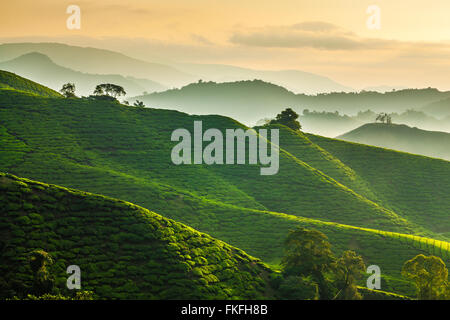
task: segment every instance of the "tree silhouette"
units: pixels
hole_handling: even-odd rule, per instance
[[[108,84],[101,84],[97,85],[94,91],[94,95],[106,95],[111,96],[115,98],[122,95],[126,95],[126,93],[123,87],[117,85],[106,83]]]
[[[134,102],[134,106],[137,107],[143,107],[141,108],[145,107],[145,105],[142,101],[137,100]]]
[[[73,83],[65,83],[60,91],[63,95],[67,98],[75,97],[75,84]]]
[[[271,120],[270,124],[281,124],[286,126],[294,130],[298,130],[302,129],[300,124],[297,120],[299,116],[297,113],[290,108],[287,108],[279,114],[277,115],[275,119]]]
[[[391,116],[386,113],[381,113],[377,115],[375,122],[380,121],[383,123],[390,124],[392,123],[392,119]]]

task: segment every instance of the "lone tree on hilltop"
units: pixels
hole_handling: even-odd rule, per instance
[[[144,105],[143,101],[136,100],[133,105],[136,107],[141,107],[141,108],[145,107],[145,103]]]
[[[270,124],[281,124],[286,126],[294,130],[298,130],[302,129],[300,124],[297,120],[299,116],[297,113],[290,108],[288,108],[286,109],[276,116],[276,118],[270,121]]]
[[[375,122],[380,121],[383,123],[390,124],[392,123],[392,119],[391,116],[386,113],[381,113],[377,115]]]
[[[119,96],[126,95],[126,93],[123,87],[117,85],[106,83],[108,84],[103,84],[97,85],[94,91],[94,95],[107,95],[116,98]]]
[[[73,83],[65,83],[60,91],[66,98],[70,98],[75,97],[75,84]]]

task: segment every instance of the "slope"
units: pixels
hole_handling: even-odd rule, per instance
[[[48,56],[57,64],[71,69],[86,73],[107,74],[117,74],[152,80],[168,87],[174,87],[187,84],[198,79],[198,77],[180,71],[173,67],[167,65],[156,63],[152,63],[132,58],[120,53],[108,50],[86,47],[73,46],[57,43],[8,43],[0,45],[0,61],[4,61],[13,59],[19,56],[33,52],[38,52]]]
[[[338,139],[370,145],[386,148],[443,159],[450,160],[450,133],[434,131],[428,131],[410,127],[405,125],[374,123],[369,123],[355,129],[336,138]]]
[[[434,232],[436,236],[440,236],[446,239],[450,239],[450,220],[448,216],[450,207],[450,196],[448,192],[450,180],[450,162],[443,160],[411,155],[407,153],[398,152],[390,150],[307,134],[309,139],[338,158],[344,163],[349,166],[363,179],[370,184],[372,190],[380,200],[380,204],[385,207],[390,208],[403,217]]]
[[[37,249],[45,250],[56,260],[50,270],[61,293],[69,293],[65,286],[67,277],[66,268],[70,265],[78,265],[82,272],[83,290],[93,290],[99,298],[152,299],[228,299],[232,298],[253,299],[266,297],[267,283],[264,279],[272,272],[258,260],[227,244],[179,223],[127,202],[101,196],[18,178],[0,173],[0,257],[0,297],[22,296],[31,290],[33,278],[27,259],[29,253]]]
[[[2,70],[0,70],[0,89],[12,89],[19,90],[25,92],[39,95],[49,97],[63,97],[59,93],[38,83],[29,80],[25,78],[19,76],[13,73]]]
[[[152,204],[145,201],[145,188],[135,192],[128,192],[130,181],[125,185],[105,181],[105,176],[124,175],[142,181],[152,181],[190,192],[212,200],[255,209],[267,209],[305,217],[316,218],[363,227],[377,228],[382,226],[385,230],[412,233],[414,229],[409,222],[399,217],[395,213],[372,202],[320,171],[282,150],[280,154],[280,169],[278,174],[270,176],[261,176],[257,165],[190,165],[175,166],[171,160],[171,149],[176,143],[171,141],[170,136],[176,128],[186,128],[193,132],[193,120],[203,120],[203,129],[216,128],[224,131],[228,128],[246,128],[233,120],[219,116],[189,116],[180,112],[152,109],[142,109],[106,102],[96,102],[80,99],[59,101],[50,99],[31,99],[23,95],[5,97],[0,92],[0,102],[7,99],[13,102],[0,106],[0,125],[32,149],[26,155],[23,162],[16,163],[13,167],[2,166],[0,170],[39,180],[125,199],[151,209]],[[86,179],[82,171],[98,175],[97,179]]]
[[[0,69],[10,71],[44,84],[58,91],[65,83],[70,82],[76,84],[76,94],[81,95],[87,95],[92,94],[96,85],[103,83],[112,83],[123,86],[128,96],[139,95],[145,91],[149,92],[166,90],[166,87],[156,82],[144,79],[139,79],[131,77],[124,77],[120,75],[110,74],[95,74],[79,72],[56,64],[48,57],[40,53],[33,52],[18,57],[12,60],[6,61],[0,63]]]
[[[352,89],[323,76],[298,70],[257,70],[227,65],[211,64],[178,64],[175,66],[179,69],[189,73],[199,75],[204,80],[219,82],[229,82],[258,79],[285,87],[287,89],[296,93],[313,94],[328,92],[354,91]]]
[[[432,88],[424,89],[408,89],[385,93],[371,92],[336,92],[313,95],[296,94],[278,85],[258,80],[250,81],[241,81],[220,83],[210,82],[203,82],[193,83],[182,88],[136,97],[150,106],[174,109],[193,114],[219,114],[231,117],[248,125],[252,125],[264,118],[272,118],[283,109],[290,107],[300,115],[304,109],[333,112],[338,111],[347,114],[355,114],[360,111],[369,109],[375,112],[401,112],[411,109],[418,109],[429,103],[441,100],[450,97],[450,92],[442,92]]]

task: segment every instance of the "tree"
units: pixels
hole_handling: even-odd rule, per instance
[[[380,121],[383,123],[390,124],[392,123],[392,117],[386,113],[381,113],[377,115],[375,122]]]
[[[51,293],[54,285],[54,280],[47,268],[53,263],[51,256],[46,252],[42,250],[36,250],[32,252],[31,251],[29,259],[31,269],[34,275],[34,281],[32,290],[33,294],[40,296],[44,294]]]
[[[417,297],[421,300],[426,300],[445,299],[448,292],[448,270],[441,258],[434,256],[427,256],[420,254],[415,257],[404,264],[402,270],[402,275],[413,280],[417,288]]]
[[[106,83],[108,84],[103,84],[97,85],[94,91],[94,95],[106,95],[111,96],[115,98],[122,95],[126,95],[126,93],[123,87],[117,85]]]
[[[300,227],[290,232],[285,242],[285,254],[281,262],[285,274],[290,275],[298,275],[306,277],[311,276],[317,283],[319,287],[320,299],[330,299],[330,295],[324,274],[329,270],[334,260],[331,250],[331,246],[326,235],[316,230],[309,230]]]
[[[334,299],[358,300],[362,299],[361,294],[357,291],[356,281],[362,278],[363,274],[366,269],[365,264],[361,256],[358,255],[353,251],[348,250],[343,252],[342,256],[336,260],[334,267],[336,277],[337,287],[340,288]]]
[[[65,83],[60,91],[66,98],[70,98],[75,97],[75,84],[73,83]]]
[[[275,119],[271,120],[270,124],[281,124],[286,126],[294,130],[298,130],[302,129],[300,124],[297,120],[299,116],[297,113],[290,108],[287,108],[279,114],[277,115]]]
[[[141,108],[145,107],[145,105],[142,101],[137,100],[134,102],[134,106],[137,107],[143,107]]]

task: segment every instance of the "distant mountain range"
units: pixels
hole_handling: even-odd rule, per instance
[[[355,90],[340,84],[328,78],[311,73],[295,70],[285,70],[273,71],[255,70],[226,65],[212,64],[178,64],[175,66],[184,71],[201,76],[203,80],[218,82],[232,82],[246,80],[252,80],[256,79],[282,86],[291,91],[296,93],[313,94],[331,92],[350,92]]]
[[[138,95],[144,92],[163,91],[166,87],[151,80],[134,78],[129,76],[125,77],[117,74],[95,74],[79,72],[59,65],[53,62],[50,58],[43,54],[34,52],[23,55],[11,60],[0,63],[0,69],[16,73],[22,76],[43,84],[56,90],[60,89],[64,83],[71,82],[76,84],[76,94],[81,95],[87,95],[92,94],[97,84],[104,83],[113,83],[124,87],[128,95]]]
[[[313,94],[327,92],[353,91],[353,89],[338,83],[326,77],[297,70],[266,71],[216,64],[176,64],[172,66],[156,63],[152,63],[132,58],[120,53],[112,51],[87,47],[72,46],[56,43],[10,43],[0,45],[0,61],[10,60],[27,53],[38,52],[46,55],[56,63],[62,66],[86,73],[113,74],[149,79],[168,87],[180,87],[199,80],[220,82],[257,79],[283,86],[297,93]]]
[[[264,118],[271,118],[287,107],[291,107],[300,114],[304,109],[334,112],[338,111],[350,115],[369,109],[375,112],[403,112],[409,109],[419,109],[430,103],[450,97],[450,92],[442,92],[434,88],[422,89],[408,89],[383,93],[373,92],[347,93],[333,93],[313,95],[297,94],[280,86],[259,80],[241,81],[224,83],[204,82],[193,83],[181,88],[136,97],[136,99],[143,100],[148,106],[179,110],[193,114],[219,114],[229,116],[251,125]]]
[[[431,131],[427,131],[403,125],[374,123],[369,123],[336,138],[338,139],[386,148],[432,157],[444,159],[450,161],[450,133]]]

